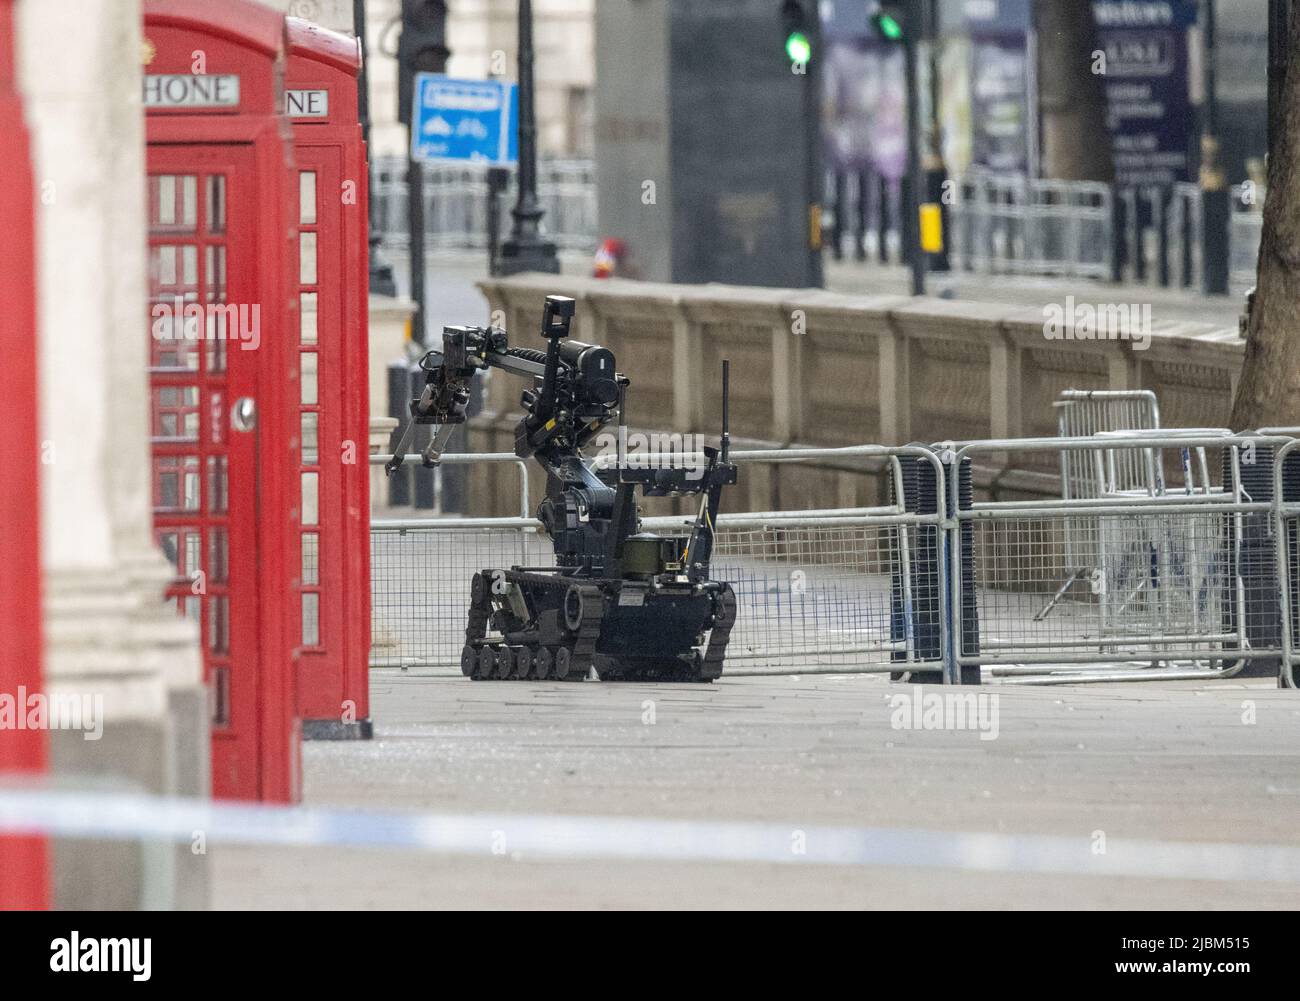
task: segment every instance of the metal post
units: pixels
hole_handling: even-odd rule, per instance
[[[389,364],[387,373],[389,416],[398,419],[398,426],[395,430],[393,440],[399,442],[411,417],[408,407],[410,398],[408,368],[403,361],[395,361]],[[389,506],[402,507],[411,505],[412,493],[411,474],[409,468],[403,467],[395,471],[388,479]]]
[[[904,256],[911,267],[911,295],[918,296],[925,294],[925,280],[926,256],[920,249],[919,215],[920,193],[924,188],[925,181],[920,154],[920,113],[917,80],[918,60],[916,31],[907,30],[904,37],[905,71],[906,81],[908,149],[907,168],[903,189],[903,223],[900,234],[904,237]],[[921,10],[921,0],[912,0],[906,20],[909,26],[918,24],[920,19],[915,16]]]
[[[1202,289],[1206,295],[1228,295],[1229,288],[1230,195],[1225,175],[1219,164],[1218,118],[1215,65],[1215,0],[1202,0],[1201,8],[1203,47],[1204,102],[1202,118],[1200,182],[1202,209]]]
[[[373,159],[370,155],[371,123],[369,106],[367,25],[365,7],[365,0],[354,0],[354,28],[361,47],[362,63],[358,84],[359,118],[367,154],[368,213],[369,231],[369,285],[371,293],[391,297],[398,296],[393,269],[383,258],[381,247],[381,239],[377,222]]]
[[[1283,127],[1279,117],[1282,113],[1283,105],[1282,89],[1284,85],[1287,67],[1289,43],[1290,0],[1269,0],[1268,21],[1268,149],[1270,157]]]
[[[512,213],[514,221],[511,234],[500,250],[500,273],[506,275],[528,272],[559,273],[560,268],[555,245],[542,237],[540,224],[544,213],[537,196],[537,166],[534,73],[533,20],[531,0],[519,0],[518,9],[519,140],[518,199]]]
[[[812,4],[813,12],[807,28],[811,42],[812,58],[803,68],[804,78],[804,109],[806,190],[805,201],[807,208],[807,259],[806,282],[809,287],[823,286],[822,215],[825,182],[821,153],[821,52],[822,38],[816,4]]]
[[[487,233],[489,274],[493,276],[500,274],[500,196],[508,185],[509,171],[503,167],[490,167],[487,172]]]
[[[928,49],[930,120],[927,137],[928,145],[924,164],[926,183],[926,201],[939,206],[943,241],[940,251],[929,256],[929,267],[934,272],[946,272],[950,270],[949,248],[949,210],[944,197],[947,175],[942,150],[942,132],[940,120],[940,97],[938,9],[939,0],[927,0],[925,9],[926,19],[926,34]]]

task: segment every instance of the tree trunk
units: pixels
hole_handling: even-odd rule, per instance
[[[1098,49],[1095,23],[1091,0],[1035,0],[1035,20],[1038,39],[1038,80],[1041,123],[1043,176],[1056,179],[1113,182],[1114,174],[1111,141],[1107,126],[1104,77],[1094,72],[1094,52]]]
[[[1268,188],[1264,206],[1255,295],[1248,322],[1244,363],[1234,403],[1230,426],[1235,430],[1250,430],[1268,426],[1294,426],[1300,423],[1300,72],[1287,72],[1273,126],[1273,146],[1268,165]],[[1291,6],[1287,30],[1290,53],[1300,53],[1300,2]]]

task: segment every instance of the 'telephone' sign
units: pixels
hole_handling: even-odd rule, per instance
[[[146,108],[229,108],[238,107],[240,102],[240,76],[233,74],[215,75],[177,74],[173,75],[145,75],[143,83],[143,103]]]
[[[286,114],[292,118],[327,118],[329,114],[329,90],[319,89],[317,90],[288,90],[285,95],[286,103]]]

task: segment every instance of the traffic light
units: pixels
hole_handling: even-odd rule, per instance
[[[813,31],[809,21],[809,16],[801,0],[783,0],[781,14],[785,37],[784,48],[792,66],[805,66],[812,60],[812,43]]]
[[[447,4],[442,0],[402,0],[401,15],[402,30],[398,46],[399,79],[398,84],[399,106],[399,121],[409,126],[411,121],[414,75],[422,72],[443,73],[450,53],[446,43]]]
[[[901,43],[906,41],[907,19],[906,15],[908,4],[904,2],[881,2],[870,16],[870,24],[879,39],[889,43]]]

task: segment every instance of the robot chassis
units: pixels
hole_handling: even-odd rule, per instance
[[[615,370],[615,356],[606,348],[569,339],[576,301],[556,294],[546,298],[542,328],[546,352],[509,346],[503,329],[456,326],[444,328],[442,352],[430,351],[420,362],[426,385],[409,406],[412,417],[388,467],[390,475],[404,462],[407,443],[415,424],[438,426],[421,457],[425,467],[436,466],[454,425],[465,422],[470,382],[477,371],[492,368],[534,380],[520,399],[525,414],[516,427],[516,456],[535,459],[547,472],[547,490],[537,515],[553,544],[557,566],[483,569],[473,579],[461,668],[471,679],[585,680],[593,667],[601,680],[710,682],[721,676],[726,645],[737,614],[731,585],[708,578],[722,487],[737,483],[737,470],[728,457],[728,362],[723,363],[723,425],[719,448],[704,447],[704,469],[604,468],[581,449],[615,419],[625,423],[625,394],[630,381]],[[646,497],[700,495],[701,505],[687,536],[669,537],[642,533],[635,491],[638,484]]]

